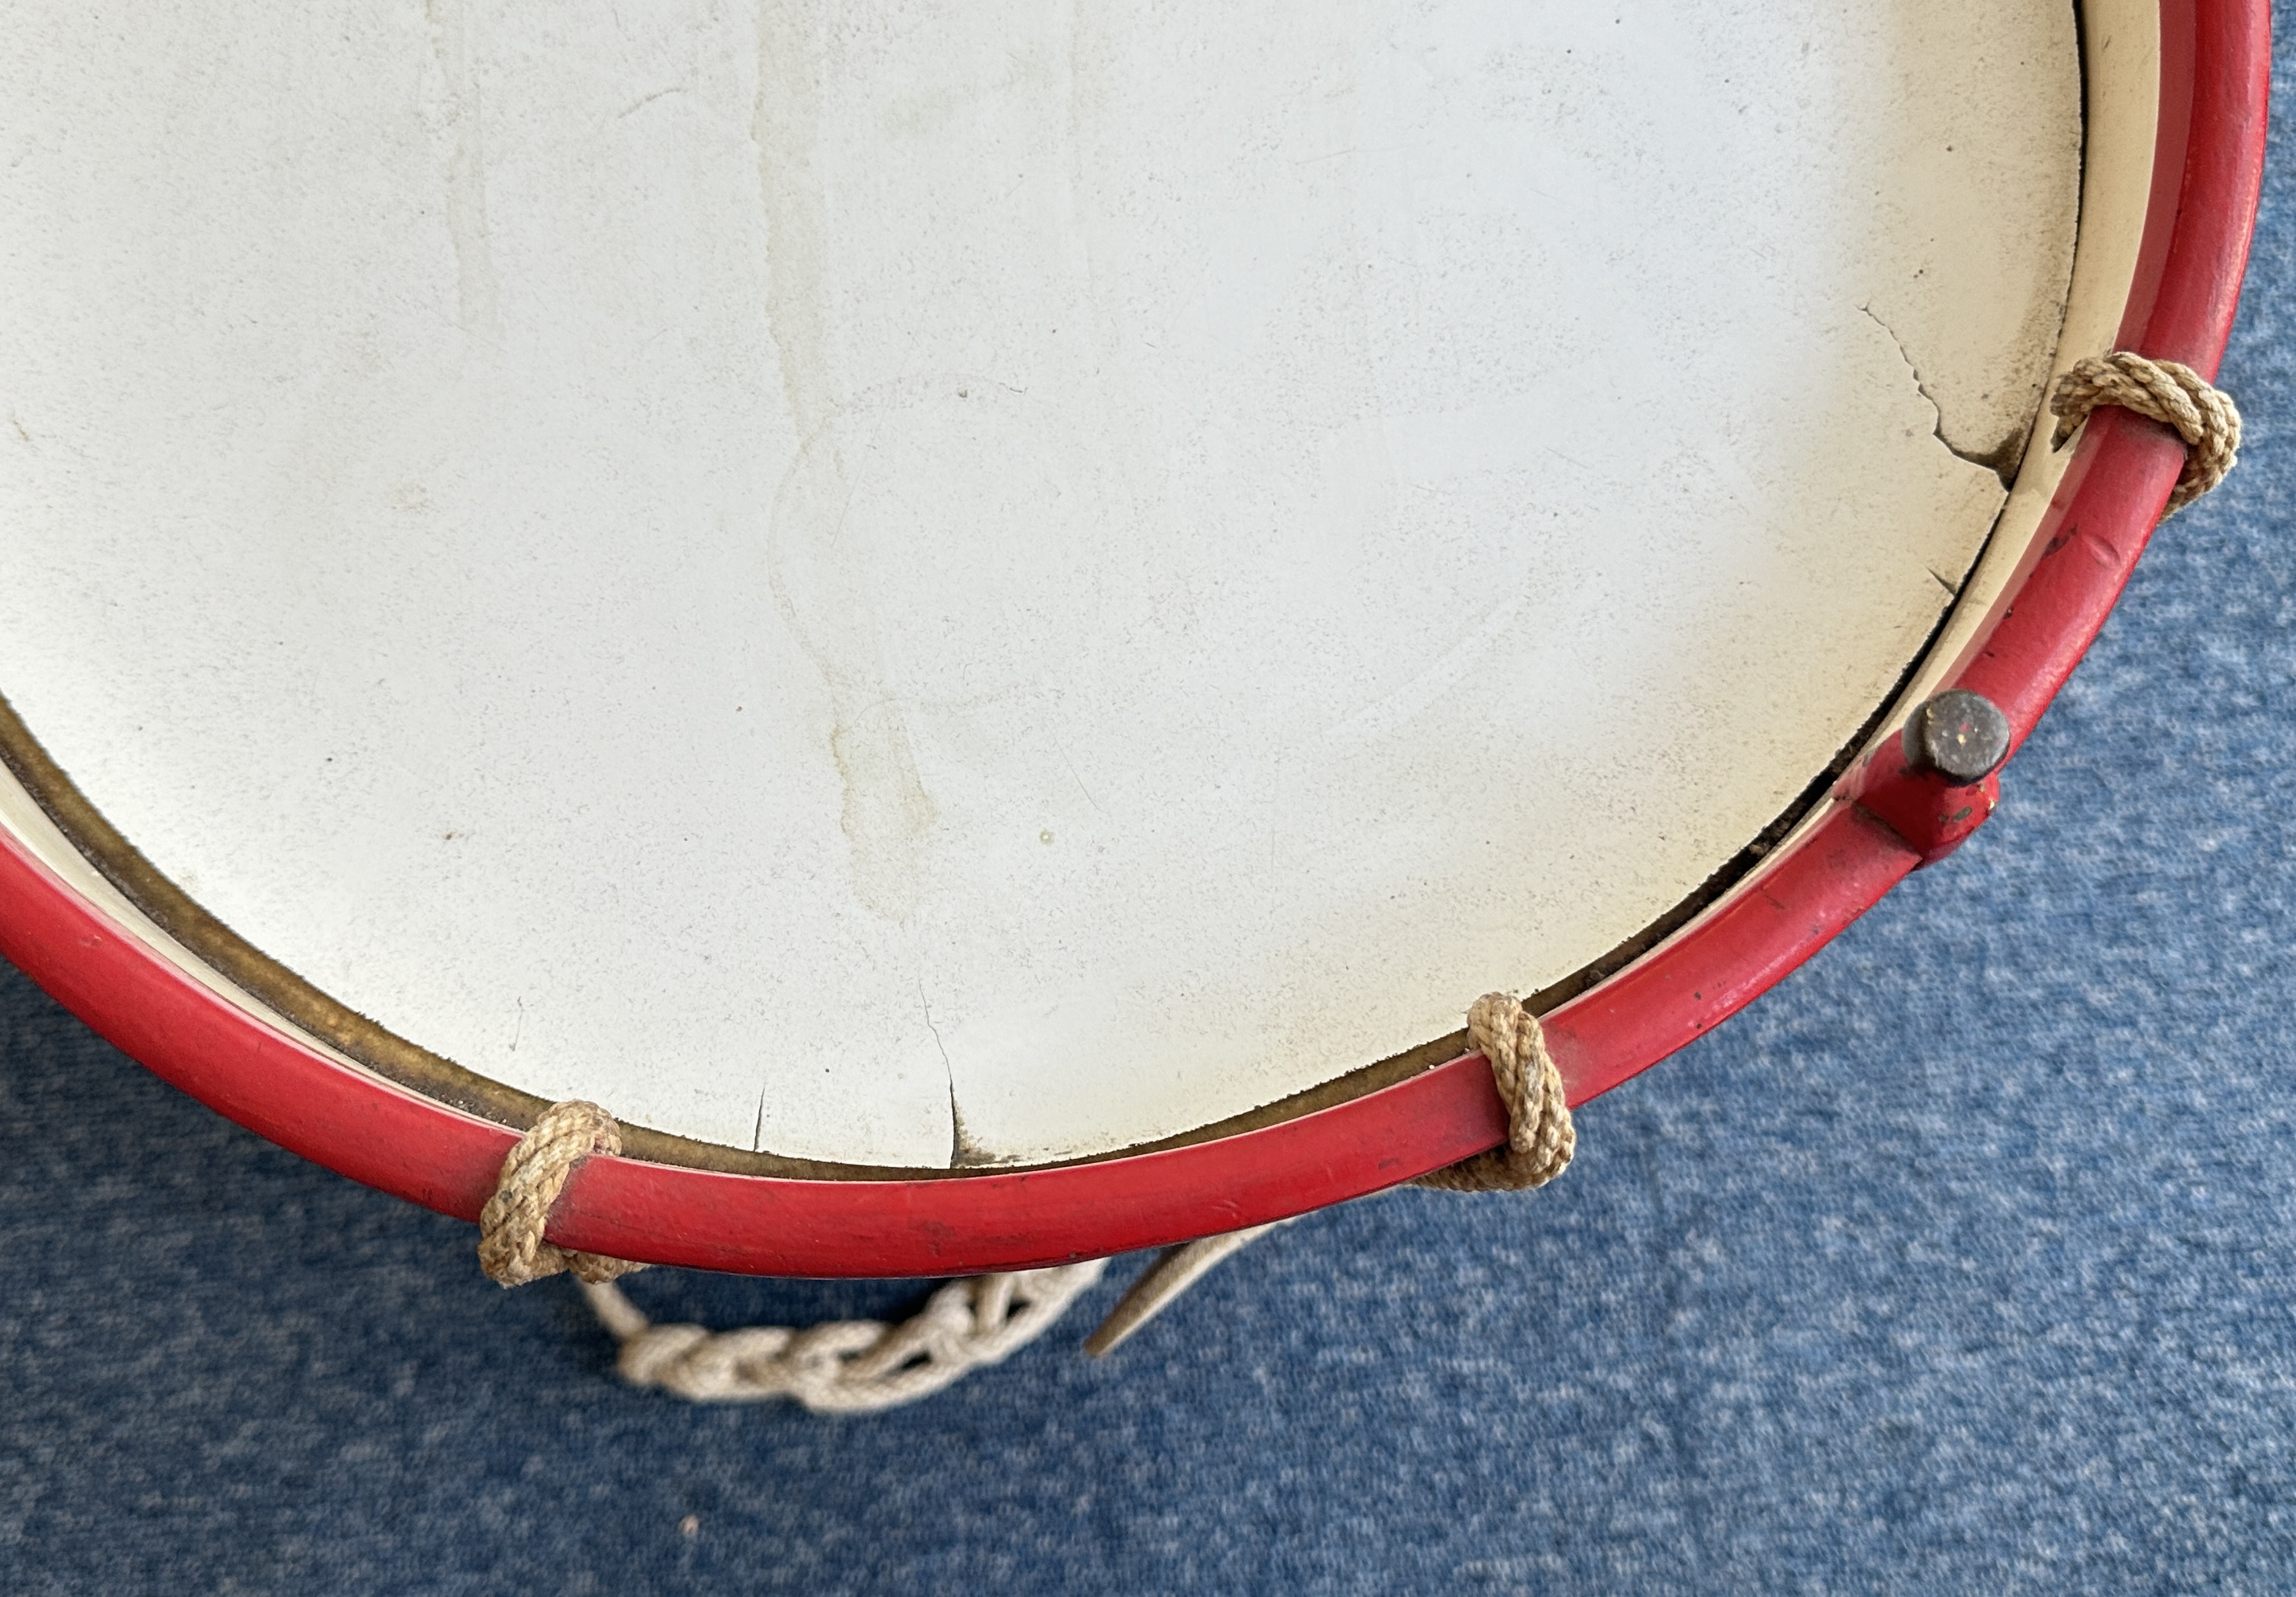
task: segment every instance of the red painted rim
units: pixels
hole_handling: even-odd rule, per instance
[[[601,1157],[578,1168],[554,1212],[550,1236],[572,1247],[662,1264],[756,1274],[821,1276],[929,1275],[1040,1265],[1153,1246],[1298,1214],[1386,1187],[1496,1144],[1505,1116],[1480,1057],[1469,1054],[1388,1089],[1288,1122],[1194,1146],[1053,1169],[914,1181],[810,1182],[729,1175]],[[104,1037],[169,1082],[256,1133],[354,1179],[446,1213],[474,1219],[516,1134],[327,1058],[213,994],[80,897],[0,831],[0,951]],[[1574,1104],[1587,1101],[1653,1064],[1729,1016],[1797,967],[1922,862],[1922,854],[1860,805],[1839,797],[1824,818],[1715,907],[1637,962],[1546,1016],[1547,1032]],[[2267,0],[2162,0],[2162,86],[2154,187],[2120,345],[2213,375],[2229,335],[2261,184],[2270,49]],[[2002,706],[2021,744],[2095,635],[2144,548],[2184,459],[2170,433],[2117,410],[2093,418],[2037,536],[2030,568],[2005,595],[1953,678]]]

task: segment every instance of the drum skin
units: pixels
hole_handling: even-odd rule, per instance
[[[1047,1168],[904,1180],[800,1181],[598,1158],[577,1173],[557,1210],[551,1235],[570,1247],[671,1265],[772,1274],[926,1275],[1051,1263],[1152,1246],[1293,1215],[1389,1186],[1496,1143],[1505,1118],[1481,1060],[1469,1055],[1336,1105],[1239,1133],[1150,1152]],[[130,1056],[243,1126],[353,1178],[449,1214],[474,1217],[516,1133],[384,1081],[266,1024],[48,869],[22,840],[0,830],[0,951]],[[1881,821],[1854,776],[1746,880],[1636,962],[1546,1013],[1547,1035],[1574,1102],[1584,1102],[1679,1048],[1781,979],[1935,850]],[[2213,373],[2229,332],[2260,184],[2270,35],[2264,4],[2171,0],[2161,7],[2161,78],[2152,193],[2117,345]],[[1939,684],[1981,692],[2002,708],[2021,743],[2095,636],[2143,549],[2184,459],[2167,430],[2115,411],[2088,423],[2020,565],[1937,675]]]

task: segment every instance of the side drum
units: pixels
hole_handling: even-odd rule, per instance
[[[1572,1102],[1600,1094],[1729,1017],[1990,811],[1995,778],[2101,625],[2186,460],[2169,428],[2108,407],[2060,446],[2047,401],[2064,372],[2119,349],[2213,373],[2233,314],[2260,175],[2267,20],[2236,0],[1403,6],[652,6],[635,37],[578,7],[225,4],[118,23],[31,0],[0,70],[14,164],[1,193],[0,950],[127,1052],[227,1116],[360,1182],[475,1218],[520,1132],[563,1099],[610,1109],[624,1150],[577,1169],[551,1215],[554,1241],[622,1258],[765,1274],[939,1274],[1049,1265],[1250,1227],[1417,1177],[1500,1142],[1507,1112],[1460,1027],[1478,994],[1525,994]],[[1924,739],[1953,717],[1983,755],[1957,765]]]

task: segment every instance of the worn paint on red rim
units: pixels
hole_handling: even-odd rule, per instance
[[[554,1214],[550,1237],[570,1247],[670,1265],[758,1274],[831,1276],[939,1274],[1053,1263],[1149,1247],[1290,1216],[1377,1191],[1496,1144],[1505,1118],[1480,1056],[1469,1055],[1349,1102],[1261,1129],[1169,1151],[1041,1170],[901,1181],[796,1181],[595,1158],[577,1171]],[[77,894],[13,838],[0,831],[0,951],[111,1042],[181,1089],[265,1137],[360,1182],[464,1219],[474,1219],[516,1134],[326,1057],[214,994]],[[1720,903],[1634,964],[1546,1016],[1550,1040],[1574,1104],[1596,1096],[1680,1048],[1785,977],[1921,863],[1924,854],[1843,790],[1820,820]],[[2152,192],[2120,345],[2214,375],[2229,334],[2261,184],[2270,45],[2267,0],[2162,0],[2160,108]],[[2093,418],[2043,520],[2029,568],[2004,595],[1951,680],[1999,704],[2021,744],[2095,637],[2143,550],[2184,460],[2168,430],[2115,410]]]

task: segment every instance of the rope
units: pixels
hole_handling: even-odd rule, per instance
[[[1566,1170],[1576,1149],[1575,1129],[1560,1075],[1548,1052],[1541,1022],[1515,998],[1500,993],[1479,998],[1468,1011],[1469,1035],[1476,1049],[1488,1058],[1501,1097],[1509,1110],[1509,1139],[1501,1146],[1419,1177],[1413,1185],[1456,1192],[1524,1191],[1539,1188]]]
[[[2051,397],[2050,409],[2058,418],[2052,446],[2061,448],[2094,409],[2103,405],[2120,406],[2170,427],[2186,446],[2186,461],[2162,514],[2173,514],[2218,486],[2236,463],[2243,422],[2234,400],[2188,367],[2174,361],[2149,359],[2128,350],[2079,360],[2059,378]]]
[[[550,1213],[577,1165],[592,1155],[620,1153],[619,1126],[596,1104],[570,1100],[546,1110],[506,1156],[480,1220],[480,1260],[487,1274],[507,1288],[566,1271],[576,1275],[598,1318],[620,1344],[617,1370],[630,1385],[660,1388],[696,1402],[752,1402],[788,1396],[815,1413],[877,1413],[939,1392],[972,1370],[998,1363],[1043,1333],[1104,1273],[1106,1259],[952,1281],[935,1290],[919,1313],[902,1323],[834,1322],[806,1329],[767,1326],[714,1332],[698,1324],[654,1324],[612,1282],[645,1265],[556,1246],[544,1238]],[[1470,1038],[1488,1061],[1510,1119],[1505,1144],[1417,1179],[1418,1185],[1464,1192],[1539,1188],[1567,1169],[1575,1150],[1575,1127],[1539,1021],[1512,995],[1480,997],[1468,1011]],[[1168,1249],[1086,1345],[1096,1355],[1109,1352],[1223,1258],[1275,1225],[1268,1224]]]
[[[861,1413],[891,1408],[938,1392],[975,1368],[997,1363],[1047,1330],[1074,1299],[1100,1279],[1107,1260],[963,1279],[937,1289],[920,1313],[899,1324],[840,1321],[807,1329],[755,1327],[715,1333],[693,1324],[652,1324],[612,1281],[646,1265],[552,1245],[543,1237],[549,1214],[576,1166],[589,1156],[620,1152],[619,1126],[595,1103],[569,1100],[547,1110],[506,1156],[480,1220],[480,1259],[486,1274],[507,1288],[565,1271],[576,1274],[599,1319],[621,1344],[617,1365],[625,1380],[703,1402],[758,1401],[787,1396],[814,1412]]]
[[[996,1364],[1044,1332],[1100,1278],[1108,1261],[1096,1259],[1062,1266],[955,1280],[936,1290],[918,1314],[894,1325],[871,1321],[833,1322],[802,1330],[760,1326],[716,1333],[696,1324],[653,1324],[610,1282],[583,1288],[599,1318],[621,1342],[618,1371],[631,1385],[658,1388],[696,1402],[749,1402],[787,1396],[816,1413],[865,1413],[889,1409],[936,1393],[978,1368]]]
[[[1083,1345],[1087,1355],[1099,1359],[1113,1351],[1225,1259],[1268,1233],[1292,1223],[1286,1219],[1210,1236],[1164,1249],[1157,1259],[1135,1282]]]
[[[548,1215],[577,1164],[593,1154],[619,1155],[622,1145],[618,1124],[605,1110],[585,1101],[567,1101],[547,1110],[504,1158],[495,1191],[481,1212],[479,1257],[484,1273],[506,1288],[570,1270],[585,1282],[606,1282],[644,1265],[558,1247],[543,1240]]]

